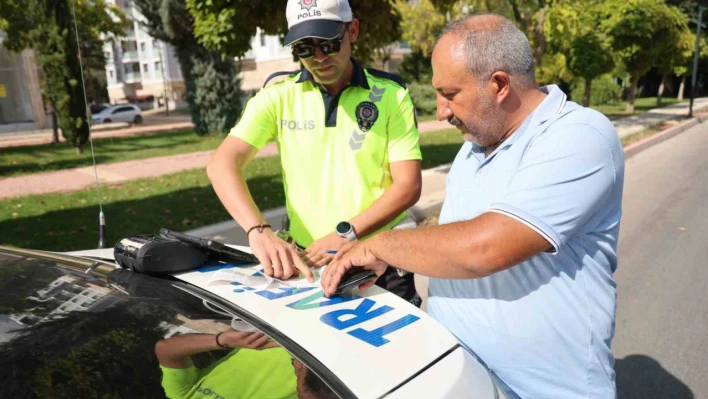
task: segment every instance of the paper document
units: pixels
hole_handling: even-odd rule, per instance
[[[261,265],[255,265],[244,267],[234,267],[220,270],[215,272],[207,286],[216,285],[223,282],[236,283],[251,287],[257,289],[268,289],[285,287],[296,288],[319,287],[321,274],[325,268],[315,269],[311,269],[314,277],[315,281],[310,283],[301,272],[298,277],[294,277],[287,280],[283,280],[270,277],[265,274]]]

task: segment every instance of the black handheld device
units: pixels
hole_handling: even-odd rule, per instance
[[[226,262],[251,263],[256,264],[260,263],[255,255],[232,248],[220,242],[214,240],[197,237],[183,233],[161,228],[160,235],[164,237],[171,238],[202,249],[206,251],[209,258]]]
[[[161,275],[182,272],[195,269],[202,266],[207,260],[206,251],[177,240],[166,237],[151,235],[136,235],[125,237],[118,241],[114,247],[114,258],[121,267],[136,272],[157,275]]]
[[[335,295],[340,295],[347,292],[372,279],[376,278],[376,273],[372,271],[359,268],[352,268],[345,273],[340,281],[334,294]]]

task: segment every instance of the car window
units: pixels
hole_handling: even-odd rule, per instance
[[[93,104],[94,105],[90,105],[90,110],[93,115],[97,114],[106,109],[107,108],[105,105]]]
[[[133,108],[131,107],[119,107],[113,111],[113,114],[123,113],[133,111]]]
[[[283,348],[218,306],[176,287],[184,283],[150,277],[125,270],[100,267],[90,274],[84,272],[91,262],[80,263],[56,259],[39,258],[0,250],[0,381],[0,397],[45,398],[148,398],[185,397],[185,392],[200,393],[199,397],[282,398],[327,399],[336,397],[318,377]],[[229,348],[217,347],[216,342]],[[185,348],[201,347],[196,351]]]

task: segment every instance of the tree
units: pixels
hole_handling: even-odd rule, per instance
[[[149,398],[164,397],[164,392],[160,384],[161,372],[153,349],[156,342],[163,337],[165,332],[160,322],[174,320],[175,312],[161,305],[129,300],[124,300],[100,312],[84,312],[74,311],[24,329],[9,343],[0,345],[0,398]]]
[[[441,0],[432,0],[433,4],[441,11],[452,16],[452,11],[456,8],[465,8],[468,13],[477,12],[489,12],[501,15],[514,22],[519,29],[526,34],[532,47],[536,68],[541,67],[543,60],[543,56],[546,51],[548,43],[543,29],[547,12],[558,3],[571,0],[469,0],[465,1]]]
[[[666,81],[673,72],[680,76],[684,76],[688,71],[687,66],[692,62],[695,45],[696,35],[687,28],[680,34],[680,38],[674,46],[670,46],[665,49],[665,53],[660,56],[657,61],[657,66],[658,70],[662,75],[662,79],[657,94],[657,106],[660,106],[665,88]]]
[[[684,92],[687,75],[691,73],[693,66],[693,56],[695,49],[695,34],[693,34],[690,49],[690,54],[688,54],[687,35],[682,37],[679,47],[683,48],[687,52],[682,54],[687,57],[684,63],[677,62],[676,66],[673,69],[673,73],[681,79],[677,96],[677,100],[683,100],[684,96]],[[695,0],[666,0],[667,4],[678,7],[690,20],[696,18],[697,8],[699,1]],[[708,46],[704,37],[701,37],[699,47],[699,62],[703,62],[708,54]],[[694,23],[690,28],[690,33],[694,32],[695,26],[695,20]],[[704,12],[704,25],[705,23],[705,10]],[[702,33],[707,32],[703,28]]]
[[[422,82],[428,84],[430,83],[432,76],[431,56],[426,57],[419,51],[413,51],[412,53],[405,56],[400,65],[398,72],[402,79],[407,82]]]
[[[601,75],[609,72],[614,68],[614,63],[611,55],[596,33],[592,32],[588,32],[578,37],[571,43],[569,62],[569,68],[574,75],[584,78],[585,82],[585,90],[583,100],[583,106],[590,106],[592,80]]]
[[[185,98],[188,102],[191,116],[197,134],[224,133],[233,125],[241,110],[238,71],[229,57],[224,57],[216,51],[207,49],[198,42],[192,27],[195,23],[194,19],[188,11],[184,0],[134,0],[134,3],[146,20],[144,24],[151,36],[174,46],[185,82]],[[209,90],[217,90],[217,93],[208,93]]]
[[[677,95],[677,100],[683,100],[686,80],[687,75],[692,71],[693,65],[693,57],[695,50],[695,34],[692,34],[691,40],[693,40],[691,47],[690,53],[684,53],[683,56],[687,56],[683,64],[677,63],[673,70],[673,73],[682,78]],[[699,45],[699,62],[705,60],[708,55],[708,44],[704,38],[701,38]]]
[[[194,32],[200,44],[208,49],[216,51],[226,57],[242,57],[250,48],[250,40],[256,33],[258,28],[262,29],[266,34],[283,35],[287,32],[287,24],[285,14],[285,2],[281,0],[264,0],[255,2],[250,0],[213,0],[209,1],[187,0],[187,7],[194,19]],[[361,34],[354,46],[354,56],[366,63],[371,62],[381,49],[400,38],[400,16],[390,0],[349,0],[355,17],[360,20]]]
[[[446,21],[444,15],[436,10],[430,0],[420,0],[416,6],[405,0],[397,0],[393,3],[395,8],[401,16],[401,38],[409,43],[413,51],[418,52],[424,57],[430,57],[435,44],[437,35],[444,25]]]
[[[582,77],[585,82],[585,89],[583,97],[583,106],[590,106],[592,80],[613,70],[614,64],[612,56],[606,36],[598,33],[600,15],[597,3],[591,0],[584,0],[571,3],[559,4],[548,12],[544,27],[551,51],[566,55],[567,70],[576,77]]]
[[[555,84],[561,82],[565,82],[569,83],[573,81],[575,77],[570,71],[568,67],[568,60],[566,55],[560,52],[545,52],[541,65],[536,68],[536,79],[540,86],[551,84]]]
[[[634,111],[634,102],[639,78],[647,73],[661,55],[666,53],[667,49],[679,42],[681,34],[686,28],[688,18],[675,7],[666,5],[662,0],[609,0],[602,4],[601,31],[607,35],[618,60],[622,63],[630,76],[631,81],[626,112],[630,113]]]
[[[0,0],[0,7],[3,20],[0,28],[8,34],[4,46],[13,51],[20,51],[24,49],[34,49],[38,54],[38,60],[43,72],[42,84],[45,98],[57,114],[64,137],[80,152],[89,135],[88,117],[83,87],[82,73],[79,61],[79,52],[84,66],[84,76],[91,76],[91,71],[100,71],[105,73],[102,48],[103,42],[102,35],[108,38],[112,35],[121,35],[126,24],[125,17],[118,9],[102,0],[47,0]],[[77,26],[80,45],[77,41]]]
[[[228,132],[236,123],[241,111],[240,98],[242,94],[240,87],[240,79],[230,63],[216,62],[195,59],[192,72],[195,77],[195,89],[192,102],[202,111],[197,130],[205,132]]]

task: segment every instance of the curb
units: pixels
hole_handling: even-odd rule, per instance
[[[244,230],[237,224],[235,220],[231,219],[226,221],[197,228],[190,230],[185,233],[201,237],[215,236],[226,231],[232,231],[238,229]],[[280,225],[275,222],[280,220],[285,216],[286,210],[284,206],[280,207],[267,210],[262,213],[263,217],[271,224],[272,224],[274,229],[279,229]]]
[[[147,126],[153,126],[153,128],[140,131],[124,132],[121,130],[131,129],[134,127],[105,129],[92,131],[92,139],[99,139],[134,136],[152,133],[162,133],[192,128],[195,126],[190,122],[175,122],[175,123],[152,125]],[[0,148],[5,148],[31,146],[50,144],[52,140],[50,132],[48,135],[34,133],[30,135],[17,137],[0,137]],[[67,142],[60,133],[59,139],[60,143]],[[146,125],[141,125],[135,129],[142,129]]]
[[[446,193],[444,189],[440,191],[421,196],[417,203],[408,209],[409,214],[418,222],[420,222],[426,218],[440,213],[444,201],[445,193]],[[439,173],[447,174],[453,163],[449,163],[423,170],[422,173],[423,178],[428,175]]]
[[[702,116],[698,117],[695,117],[672,127],[659,132],[647,138],[634,143],[624,148],[625,158],[626,160],[640,153],[645,150],[650,148],[675,136],[707,120],[708,120],[708,116]]]
[[[224,240],[230,244],[236,244],[247,245],[247,241],[244,230],[233,219],[193,229],[185,232],[189,234],[201,237],[207,237],[218,240]],[[443,190],[422,195],[418,202],[412,207],[408,209],[409,214],[417,221],[419,222],[429,216],[434,215],[440,212],[442,207],[445,191]],[[272,225],[274,229],[279,229],[282,221],[286,213],[285,207],[272,208],[263,212],[263,216],[268,223]],[[446,164],[427,169],[422,171],[423,177],[438,174],[446,174],[452,164]]]

